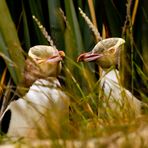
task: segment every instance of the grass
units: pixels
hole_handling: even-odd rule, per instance
[[[112,110],[106,105],[105,109],[103,103],[108,104],[106,99],[102,100],[105,96],[101,91],[99,87],[100,80],[96,81],[93,78],[93,71],[90,75],[91,69],[90,71],[86,64],[81,66],[73,60],[69,60],[70,63],[75,65],[75,67],[79,69],[84,82],[82,86],[80,86],[80,83],[65,65],[63,68],[68,75],[65,81],[68,79],[72,80],[67,82],[69,84],[64,86],[63,89],[71,99],[70,108],[71,106],[70,115],[70,123],[61,125],[61,121],[55,123],[52,121],[50,116],[50,112],[47,113],[45,117],[46,123],[48,128],[44,132],[37,123],[37,137],[35,141],[40,142],[37,140],[44,140],[38,145],[43,144],[51,145],[55,146],[60,145],[66,146],[64,145],[68,142],[76,143],[81,141],[83,146],[87,143],[97,143],[101,146],[105,146],[116,143],[122,139],[121,142],[123,144],[132,144],[131,147],[137,142],[131,143],[133,136],[131,136],[133,133],[135,138],[139,137],[139,133],[143,132],[143,131],[147,126],[148,116],[144,114],[140,116],[134,116],[129,108],[121,109],[119,113],[117,110]],[[23,145],[24,143],[29,144],[35,144],[35,142],[32,143],[30,140],[21,139],[13,140],[12,138],[12,143],[15,143],[17,145]],[[4,143],[7,143],[9,138],[9,144],[11,137],[8,138],[4,137]],[[143,135],[140,137],[144,140]],[[65,143],[59,141],[65,141]],[[140,145],[143,141],[141,140]]]
[[[139,116],[132,114],[130,108],[121,108],[121,110],[111,110],[108,105],[108,100],[99,87],[100,80],[96,81],[87,64],[80,65],[76,62],[72,60],[69,60],[69,62],[79,69],[81,74],[81,78],[83,78],[83,86],[79,81],[71,72],[66,66],[63,66],[64,73],[68,73],[68,78],[66,77],[65,81],[69,78],[68,85],[63,85],[63,89],[70,98],[71,99],[70,110],[70,123],[65,123],[62,121],[52,120],[51,116],[50,111],[45,114],[46,130],[42,130],[42,128],[37,123],[37,135],[35,139],[26,139],[28,140],[22,138],[14,139],[10,137],[5,137],[1,138],[1,143],[5,144],[10,143],[15,147],[31,146],[40,147],[48,146],[55,147],[67,147],[71,146],[76,147],[83,146],[81,147],[92,145],[97,145],[101,147],[119,146],[120,147],[132,147],[136,145],[138,147],[144,147],[148,144],[146,139],[148,131],[148,125],[147,127],[148,119],[148,114],[143,114]],[[107,105],[104,108],[104,103]],[[63,122],[64,124],[60,124]]]
[[[95,65],[88,63],[76,63],[76,57],[83,51],[83,46],[82,38],[79,27],[83,26],[82,24],[84,23],[85,28],[89,38],[84,37],[86,41],[84,42],[90,42],[91,34],[88,33],[88,27],[86,22],[81,23],[81,26],[79,26],[78,20],[72,1],[65,4],[67,14],[62,13],[62,19],[64,19],[65,27],[65,31],[62,35],[57,37],[64,39],[65,49],[64,47],[67,56],[63,64],[63,69],[61,74],[62,86],[63,91],[69,96],[71,100],[70,109],[70,122],[65,124],[65,123],[61,125],[61,122],[51,122],[50,113],[48,111],[45,119],[47,126],[46,131],[42,131],[38,125],[37,128],[37,135],[36,139],[31,139],[27,140],[22,138],[14,139],[12,137],[2,136],[0,139],[1,144],[12,144],[11,146],[21,147],[25,146],[40,147],[50,146],[55,147],[89,147],[93,146],[106,147],[147,147],[148,145],[147,139],[148,135],[148,115],[145,113],[139,116],[135,116],[131,111],[129,107],[125,108],[120,107],[120,111],[116,110],[111,110],[108,104],[109,97],[106,97],[104,93],[100,87],[100,82],[102,78],[98,79],[96,77]],[[147,81],[148,77],[143,72],[142,68],[134,62],[133,55],[131,56],[132,60],[138,74],[142,76],[143,82],[145,82],[146,89],[147,91],[148,85]],[[121,34],[118,31],[121,26],[118,26],[118,22],[113,22],[110,32],[117,34]],[[96,17],[94,13],[94,7],[90,0],[89,2],[89,9],[91,9],[91,17],[96,27]],[[135,21],[137,8],[138,0],[136,2],[134,8],[131,23],[134,25]],[[105,38],[108,34],[110,26],[105,26],[106,30],[102,29],[102,38]],[[110,12],[108,8],[107,17],[112,18],[108,21],[117,20],[117,16],[110,17]],[[37,40],[43,41],[42,37],[39,31],[36,31],[38,36]],[[1,82],[4,83],[5,75],[5,70],[4,70],[1,78]],[[139,93],[143,94],[142,100],[147,101],[146,95],[139,90]],[[99,33],[97,32],[95,33],[99,35],[94,37],[97,42],[100,37]],[[129,36],[125,39],[131,38],[132,34],[128,34]],[[127,29],[125,25],[125,35],[128,29]],[[51,28],[50,32],[54,34],[54,32]],[[136,77],[132,71],[132,77]],[[91,44],[85,44],[85,48],[87,46]],[[133,26],[129,26],[130,30]],[[35,30],[39,30],[37,26]],[[85,50],[89,49],[90,47],[87,47]],[[127,51],[123,54],[128,54]],[[52,22],[52,16],[50,21]],[[57,24],[53,20],[53,23]],[[107,105],[104,107],[104,103]],[[102,24],[103,26],[107,24]],[[24,26],[27,28],[29,26]],[[125,70],[125,75],[127,71]],[[51,1],[48,1],[49,4]],[[108,22],[109,24],[112,22]],[[124,79],[127,83],[126,79]]]

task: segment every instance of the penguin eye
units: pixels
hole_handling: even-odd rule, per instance
[[[40,58],[35,58],[35,61],[39,64],[43,63],[45,60]]]
[[[115,52],[115,48],[112,48],[108,50],[109,55],[110,54],[114,54]]]
[[[103,53],[105,54],[110,54],[110,55],[115,53],[115,48],[112,47],[110,48]]]
[[[41,58],[37,57],[33,58],[37,61],[42,59]]]

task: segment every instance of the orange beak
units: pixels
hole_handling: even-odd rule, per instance
[[[63,58],[65,57],[65,55],[64,51],[59,51],[59,55]]]

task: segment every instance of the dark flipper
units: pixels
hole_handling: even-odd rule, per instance
[[[7,110],[4,115],[2,119],[0,125],[1,123],[1,129],[0,130],[1,134],[7,134],[8,131],[11,118],[11,110]]]

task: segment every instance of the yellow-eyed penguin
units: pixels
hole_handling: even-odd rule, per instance
[[[28,53],[28,58],[26,61],[26,70],[25,75],[26,85],[30,86],[29,90],[25,96],[17,100],[10,103],[5,111],[1,117],[0,122],[1,120],[1,128],[2,132],[7,133],[8,136],[15,137],[24,137],[28,138],[35,137],[38,129],[42,130],[43,133],[46,132],[47,124],[45,119],[51,117],[51,120],[55,120],[55,122],[60,122],[60,120],[68,120],[69,106],[69,99],[67,95],[61,90],[60,82],[57,78],[60,72],[62,67],[61,62],[65,56],[63,51],[59,51],[53,47],[49,46],[42,45],[38,45],[31,48]],[[50,113],[50,117],[46,117],[48,113]]]
[[[103,90],[106,97],[109,101],[106,100],[106,102],[108,102],[109,107],[112,109],[120,112],[125,107],[131,111],[136,115],[139,115],[141,112],[142,102],[135,97],[130,91],[121,86],[119,72],[116,68],[118,66],[119,66],[120,55],[120,51],[122,47],[122,46],[125,42],[125,40],[121,38],[106,38],[108,39],[104,39],[98,42],[92,50],[92,51],[81,54],[77,59],[78,62],[82,62],[80,61],[87,62],[94,62],[100,66],[102,67],[103,71],[102,70],[102,75],[100,79],[100,85]],[[109,70],[112,66],[115,67],[110,70]]]

